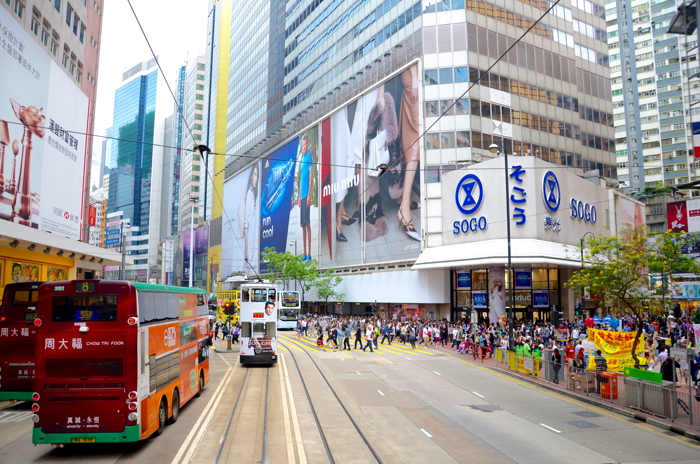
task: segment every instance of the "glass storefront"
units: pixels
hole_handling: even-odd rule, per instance
[[[513,310],[515,319],[538,320],[549,320],[551,316],[551,305],[560,305],[560,273],[558,268],[514,268],[515,279],[514,286],[510,273],[505,271],[505,295],[506,313],[510,310],[512,297],[514,301]],[[472,309],[476,309],[479,321],[488,321],[490,304],[489,297],[489,269],[467,269],[452,271],[451,282],[451,320],[470,319]]]

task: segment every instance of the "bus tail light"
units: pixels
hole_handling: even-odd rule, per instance
[[[37,414],[33,414],[32,416],[32,420],[34,423],[38,423],[40,419],[38,415]]]
[[[33,401],[37,401],[41,398],[40,397],[39,393],[35,392],[32,395],[32,399]]]
[[[138,414],[134,412],[133,412],[128,415],[128,419],[131,421],[136,421],[138,418]]]
[[[133,403],[128,403],[128,409],[132,411],[135,411],[137,408],[137,403],[135,402],[131,402]]]
[[[33,403],[31,409],[33,410],[31,411],[37,412],[40,408],[38,404],[37,403]]]
[[[37,318],[35,319],[34,320],[34,325],[38,327],[41,326],[42,322],[41,319]]]
[[[136,317],[129,317],[127,321],[128,324],[131,325],[136,325],[138,321]]]
[[[137,397],[137,392],[135,391],[131,391],[133,392],[129,392],[128,397],[131,400],[135,400]]]

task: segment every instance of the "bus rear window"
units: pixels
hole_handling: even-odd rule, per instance
[[[18,305],[26,305],[36,303],[38,299],[38,290],[18,290],[13,293],[12,304],[13,306]]]
[[[82,296],[57,296],[53,297],[52,322],[75,322],[98,321],[117,321],[117,295],[98,295]]]

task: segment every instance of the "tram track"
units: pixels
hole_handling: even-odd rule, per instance
[[[348,418],[356,431],[377,463],[383,464],[383,461],[362,430],[319,366],[315,359],[311,355],[308,350],[304,348],[303,351],[312,362]],[[336,462],[318,416],[317,412],[310,395],[307,383],[302,373],[296,356],[285,341],[283,344],[278,337],[278,344],[284,347],[291,356],[299,376],[314,419],[328,458],[331,464],[335,464]]]
[[[254,451],[255,459],[245,462],[258,462],[262,464],[268,464],[268,443],[269,390],[270,368],[265,369],[264,390],[264,396],[260,391],[260,376],[256,372],[262,372],[262,368],[254,367],[247,367],[242,379],[227,421],[214,459],[213,464],[228,462],[230,454],[236,454],[236,450],[240,448],[250,449],[250,443],[261,443],[260,451]],[[244,415],[251,414],[251,410],[258,406],[262,397],[264,398],[262,425],[262,431],[259,426],[252,429],[245,423],[239,428]],[[229,439],[229,433],[233,428],[237,433]],[[246,443],[237,443],[242,440]]]

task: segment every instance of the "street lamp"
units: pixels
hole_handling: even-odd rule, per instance
[[[509,348],[512,349],[514,345],[513,317],[514,305],[514,297],[515,287],[514,276],[512,267],[511,248],[510,214],[509,180],[508,167],[508,155],[504,143],[504,148],[503,152],[504,156],[505,187],[506,209],[507,244],[507,251],[508,271],[510,275],[510,303],[508,311],[509,339]],[[493,154],[499,153],[499,147],[495,144],[491,144],[489,147],[489,151]]]
[[[125,238],[126,238],[125,227],[127,230],[131,228],[130,224],[125,224],[123,220],[120,229],[120,237],[121,257],[121,261],[120,280],[126,280],[125,273],[125,264],[126,248],[125,250],[126,245]]]
[[[595,239],[595,234],[589,231],[589,232],[584,233],[580,240],[581,252],[581,264],[582,270],[584,265],[584,243],[586,236],[590,234]],[[586,316],[585,297],[585,289],[582,285],[581,289],[581,293],[582,307],[584,314],[582,315]]]
[[[193,286],[193,268],[194,234],[194,205],[198,203],[199,199],[200,198],[191,196],[189,199],[192,204],[191,217],[191,228],[190,245],[189,268],[189,287],[192,288]]]

